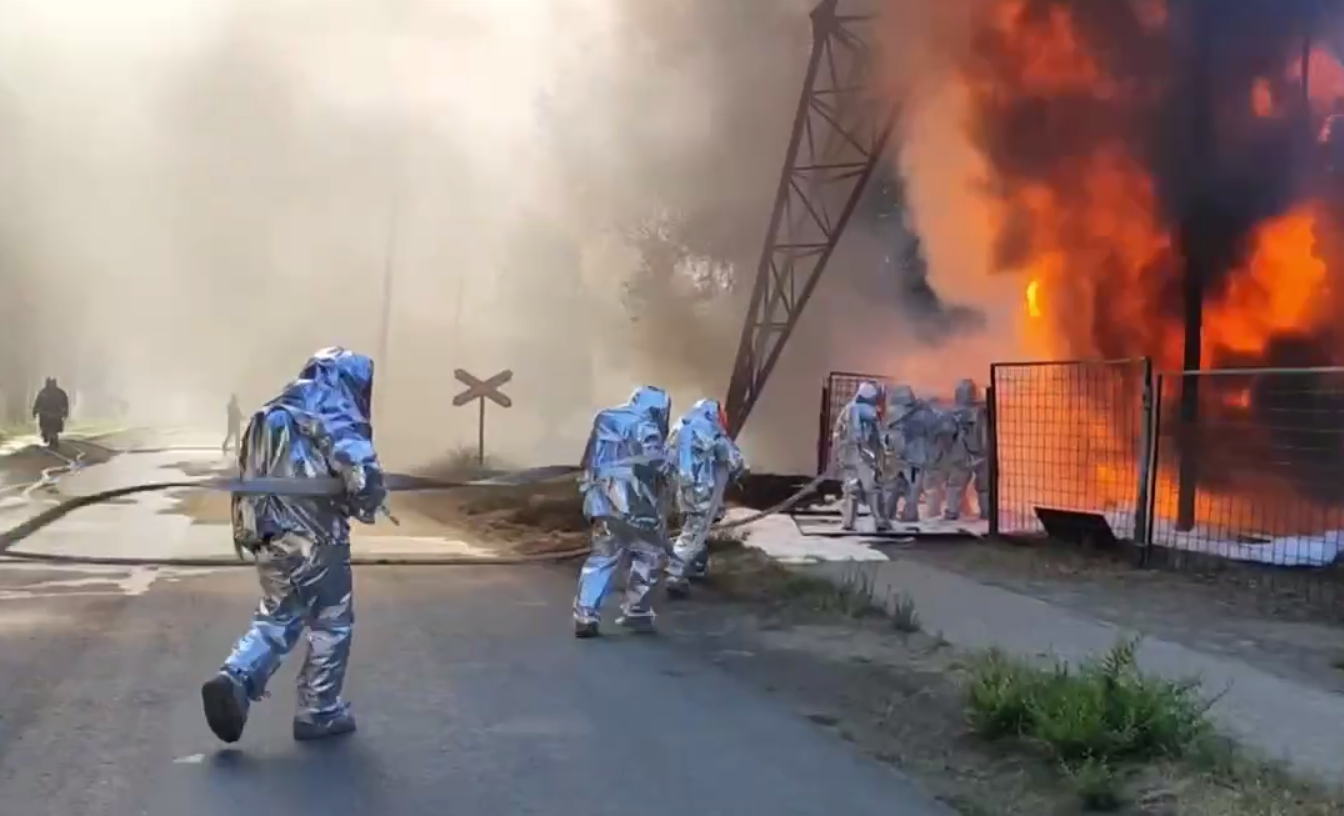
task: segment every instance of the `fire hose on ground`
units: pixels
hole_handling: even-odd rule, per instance
[[[22,496],[25,500],[30,499],[33,493],[41,489],[55,486],[61,476],[69,472],[80,468],[87,454],[87,451],[77,450],[74,458],[67,457],[58,451],[46,448],[47,452],[62,460],[62,464],[43,469],[38,480],[27,484],[10,485],[0,489],[0,495],[11,492],[20,491]]]
[[[164,566],[198,568],[254,567],[249,561],[183,557],[111,557],[14,551],[10,548],[77,510],[138,494],[170,490],[205,490],[256,495],[337,496],[346,489],[338,478],[297,478],[263,477],[246,479],[222,478],[152,482],[115,488],[68,499],[0,533],[0,556],[13,560],[42,563],[113,566]],[[389,493],[525,487],[574,477],[580,469],[570,465],[556,465],[511,472],[476,480],[445,480],[401,474],[387,474],[384,484]],[[562,562],[587,555],[591,549],[587,545],[560,551],[531,554],[480,557],[466,556],[381,556],[351,555],[355,566],[393,565],[406,566],[508,566]],[[830,476],[824,472],[786,499],[769,508],[711,526],[710,534],[728,532],[790,509],[817,490]],[[43,480],[28,486],[32,489],[55,484],[44,471]],[[63,467],[78,467],[77,460]]]

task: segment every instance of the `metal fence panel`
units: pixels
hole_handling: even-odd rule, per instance
[[[1231,370],[1162,374],[1158,379],[1158,423],[1154,456],[1149,557],[1161,557],[1168,563],[1222,568],[1235,563],[1281,567],[1326,567],[1338,563],[1344,546],[1344,368]]]
[[[1103,514],[1118,537],[1143,538],[1145,464],[1148,460],[1150,412],[1145,410],[1145,395],[1152,395],[1151,362],[1141,359],[1113,361],[1075,361],[1032,363],[1002,363],[991,366],[994,493],[997,532],[1008,536],[1044,533],[1035,511],[1039,507]]]
[[[824,471],[830,462],[831,452],[831,434],[836,420],[844,406],[852,400],[860,384],[864,382],[874,382],[884,389],[893,385],[894,381],[886,377],[848,372],[832,372],[827,377],[823,392],[821,418],[819,430],[820,434],[818,445],[818,474]]]

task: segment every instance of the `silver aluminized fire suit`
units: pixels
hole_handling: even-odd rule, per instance
[[[308,649],[298,675],[298,709],[294,723],[295,739],[311,739],[354,731],[354,718],[342,696],[354,622],[349,518],[372,524],[386,497],[382,470],[372,442],[371,411],[373,364],[369,358],[337,347],[319,351],[281,394],[252,415],[238,451],[240,477],[341,477],[347,490],[340,498],[234,495],[232,502],[234,545],[254,552],[263,596],[249,630],[237,643],[219,675],[204,685],[202,693],[208,723],[219,738],[232,743],[241,737],[250,701],[260,700],[284,657],[306,636]]]
[[[700,399],[678,422],[670,434],[668,445],[675,467],[676,502],[681,519],[681,531],[675,543],[668,568],[668,591],[679,595],[685,592],[688,578],[702,576],[708,569],[707,536],[722,505],[725,489],[745,472],[746,464],[739,448],[727,433],[720,403],[712,399]]]
[[[967,489],[973,479],[980,519],[988,518],[989,488],[988,465],[988,428],[986,407],[976,384],[971,379],[964,379],[957,384],[951,415],[955,421],[957,431],[951,449],[946,470],[948,485],[947,505],[943,517],[948,520],[955,520],[959,518]]]
[[[883,448],[878,408],[880,390],[874,382],[863,382],[859,386],[853,399],[842,409],[834,427],[832,445],[842,481],[842,524],[845,530],[854,530],[860,502],[868,507],[878,531],[888,531],[890,526],[879,487],[882,481],[880,468]]]
[[[927,436],[929,455],[929,465],[925,473],[924,484],[924,507],[928,518],[942,517],[944,510],[945,500],[951,475],[956,466],[954,458],[958,429],[954,413],[946,404],[936,399],[926,401],[929,419]]]
[[[637,388],[625,404],[597,412],[583,458],[580,488],[584,498],[584,512],[592,526],[592,551],[581,570],[573,610],[576,637],[590,637],[598,634],[602,605],[623,556],[629,558],[629,571],[619,624],[641,631],[651,630],[655,617],[650,596],[658,581],[668,549],[665,506],[672,468],[665,449],[671,406],[670,396],[660,388],[646,386]]]
[[[887,396],[887,407],[883,420],[885,509],[889,515],[907,524],[920,521],[920,503],[932,458],[931,435],[936,415],[925,401],[918,399],[910,386],[902,384],[891,387]]]

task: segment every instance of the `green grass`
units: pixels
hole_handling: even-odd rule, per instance
[[[886,612],[872,595],[871,585],[866,581],[849,576],[840,582],[780,565],[758,551],[739,546],[726,552],[712,574],[715,585],[733,595],[766,603],[778,611],[841,617],[853,619],[882,616]]]
[[[1125,803],[1123,792],[1123,778],[1115,767],[1101,760],[1090,759],[1076,765],[1064,767],[1064,772],[1084,809],[1096,812],[1107,812],[1119,810]]]
[[[776,610],[852,619],[888,619],[895,631],[906,634],[922,631],[922,624],[913,599],[903,592],[894,597],[879,597],[875,584],[875,571],[860,564],[850,565],[838,579],[778,563],[760,551],[744,547],[741,538],[731,532],[710,538],[711,551],[722,555],[713,572],[715,585],[733,595],[766,603]]]
[[[893,628],[903,634],[913,634],[922,631],[922,623],[914,599],[907,593],[900,593],[895,598],[890,611]]]
[[[986,739],[1018,738],[1039,747],[1064,769],[1086,807],[1101,810],[1117,809],[1122,802],[1121,789],[1126,770],[1141,763],[1187,759],[1214,735],[1207,713],[1212,701],[1204,699],[1197,681],[1173,681],[1141,673],[1136,662],[1137,640],[1124,640],[1101,657],[1076,666],[1061,662],[1044,667],[991,650],[972,665],[967,691],[968,714],[971,726]]]

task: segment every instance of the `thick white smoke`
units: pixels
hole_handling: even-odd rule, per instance
[[[475,441],[475,411],[450,407],[458,366],[483,376],[512,367],[514,409],[490,409],[486,440],[494,452],[519,462],[572,458],[594,407],[618,401],[639,382],[667,385],[682,408],[697,396],[723,394],[808,52],[811,0],[590,0],[137,0],[1,0],[0,5],[0,281],[3,285],[0,385],[11,405],[46,374],[57,375],[97,413],[115,396],[140,420],[196,425],[220,423],[230,390],[251,406],[272,395],[316,347],[340,343],[383,358],[385,271],[391,268],[391,326],[375,396],[375,421],[386,456],[403,467]],[[809,466],[821,376],[859,347],[846,299],[820,296],[748,438],[763,468]],[[891,319],[881,308],[865,320]]]

